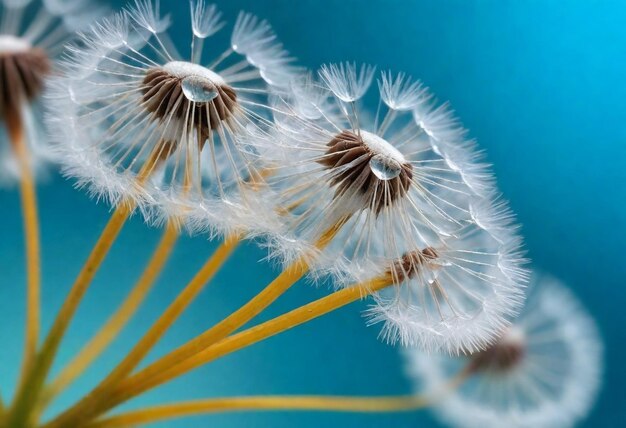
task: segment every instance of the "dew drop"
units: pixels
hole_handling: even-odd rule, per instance
[[[438,278],[440,273],[439,270],[430,268],[425,268],[427,269],[422,269],[420,272],[420,278],[424,286],[425,285],[433,285]]]
[[[382,154],[378,154],[373,156],[369,163],[371,169],[375,176],[384,181],[390,180],[399,176],[402,170],[400,163],[393,159],[388,156]]]
[[[182,89],[184,94],[187,99],[193,102],[208,102],[214,99],[218,96],[218,93],[214,86],[205,79],[198,76],[188,76],[182,80]]]

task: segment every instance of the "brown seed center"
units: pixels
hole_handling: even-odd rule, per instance
[[[45,79],[51,69],[50,61],[46,53],[43,49],[33,47],[23,50],[8,50],[4,51],[0,50],[0,114],[5,117],[8,110],[18,111],[22,102],[30,102],[40,94],[43,88]]]
[[[439,256],[435,249],[431,247],[428,247],[422,250],[418,250],[405,253],[399,260],[394,263],[389,270],[389,274],[391,274],[394,281],[394,283],[399,283],[416,276],[422,266],[438,258]]]
[[[507,332],[495,343],[488,348],[471,355],[471,368],[475,371],[491,371],[497,373],[507,372],[517,366],[522,360],[525,354],[525,347],[523,338],[521,338],[519,332],[514,330]]]
[[[327,144],[328,148],[324,156],[317,161],[332,172],[331,184],[335,189],[335,197],[361,195],[365,197],[366,206],[378,214],[386,207],[391,205],[406,195],[410,188],[413,175],[411,164],[405,161],[398,152],[383,140],[373,134],[363,131],[358,135],[351,131],[345,130],[338,134]],[[385,147],[389,149],[389,153],[384,152]]]
[[[186,74],[182,72],[176,72],[174,68],[168,69],[166,67],[149,69],[143,81],[143,92],[142,105],[152,114],[155,119],[167,124],[173,120],[186,121],[189,127],[193,127],[199,131],[203,142],[209,136],[211,131],[217,129],[230,121],[238,107],[236,91],[220,79],[212,80],[202,75]],[[195,70],[199,67],[193,64],[179,63],[191,67]],[[212,73],[206,68],[206,73]]]

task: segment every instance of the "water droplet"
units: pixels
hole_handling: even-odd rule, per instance
[[[429,266],[419,270],[419,277],[423,285],[433,285],[438,278],[440,273],[441,272],[437,269]]]
[[[378,154],[373,156],[369,163],[371,169],[375,176],[384,181],[390,180],[399,176],[402,170],[400,163],[393,159],[388,156],[382,154]]]
[[[184,94],[187,99],[193,102],[208,102],[214,99],[219,95],[214,85],[209,82],[205,79],[197,76],[190,76],[182,79],[182,89]]]

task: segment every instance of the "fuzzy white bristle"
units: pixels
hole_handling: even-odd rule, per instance
[[[372,82],[375,70],[375,67],[364,63],[358,71],[355,63],[348,63],[344,63],[325,65],[320,69],[320,76],[331,91],[341,100],[345,102],[352,102],[360,99],[366,93]]]

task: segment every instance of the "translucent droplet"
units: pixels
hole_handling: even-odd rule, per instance
[[[387,156],[381,154],[377,154],[370,160],[369,164],[371,169],[375,176],[384,181],[390,180],[399,176],[402,170],[400,163],[393,159]]]
[[[421,280],[423,285],[433,285],[437,280],[439,276],[440,272],[438,269],[430,267],[426,267],[426,268],[421,269],[419,273],[420,280]]]
[[[214,99],[219,95],[214,85],[210,84],[207,80],[197,76],[190,76],[182,79],[182,89],[184,94],[187,99],[193,102],[208,102]]]

